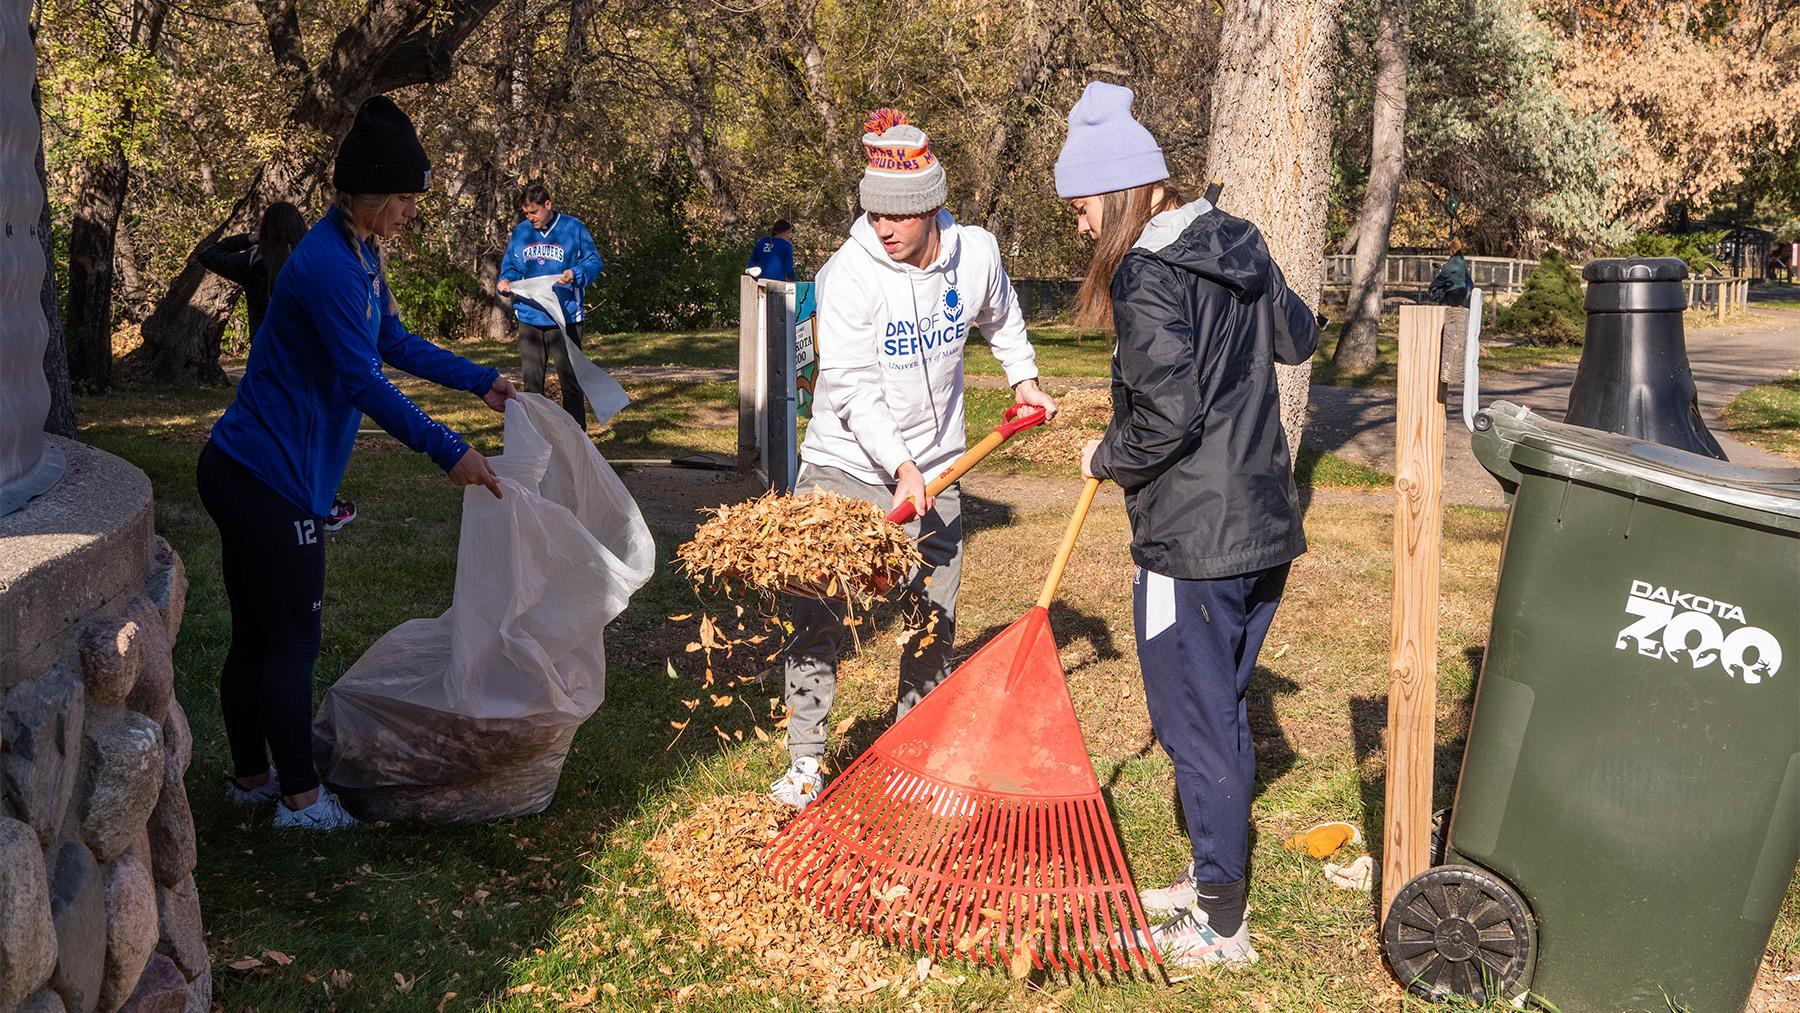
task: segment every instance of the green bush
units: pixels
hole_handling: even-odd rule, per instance
[[[415,239],[386,259],[387,274],[403,324],[416,333],[441,343],[451,339],[465,328],[463,299],[479,293],[481,286],[475,274],[452,257],[448,244],[435,235],[426,235]]]
[[[1651,232],[1640,232],[1614,252],[1616,256],[1627,257],[1633,256],[1650,258],[1671,257],[1683,260],[1693,275],[1707,273],[1722,265],[1714,253],[1726,234],[1725,230],[1674,235]]]
[[[1580,278],[1564,257],[1554,251],[1546,253],[1527,279],[1519,298],[1511,305],[1501,310],[1498,321],[1500,330],[1540,345],[1572,345],[1581,343],[1585,326],[1584,295]]]
[[[723,230],[692,214],[687,196],[695,185],[684,159],[674,158],[659,168],[646,167],[634,175],[638,185],[606,195],[612,217],[630,224],[602,240],[605,269],[597,283],[587,291],[591,319],[607,330],[687,330],[714,326],[737,319],[738,277],[754,237],[744,232]]]

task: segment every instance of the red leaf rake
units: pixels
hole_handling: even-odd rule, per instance
[[[767,871],[835,920],[938,957],[1007,964],[1021,977],[1031,967],[1061,971],[1148,971],[1162,960],[1150,943],[1146,920],[1078,724],[1049,623],[1048,609],[1099,484],[1087,481],[1036,606],[985,645],[877,740],[771,841],[764,854]]]

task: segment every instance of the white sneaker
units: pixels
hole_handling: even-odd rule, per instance
[[[1209,926],[1206,913],[1195,904],[1152,929],[1150,933],[1166,967],[1193,968],[1221,965],[1249,966],[1260,959],[1251,944],[1248,929],[1248,910],[1237,932],[1230,936],[1222,936]],[[1145,946],[1142,932],[1136,932],[1138,946]]]
[[[321,785],[318,797],[311,805],[299,810],[290,809],[285,802],[279,802],[273,825],[278,828],[328,831],[358,826],[362,823],[346,811],[338,797]]]
[[[1178,878],[1170,886],[1140,891],[1140,904],[1149,913],[1168,915],[1183,911],[1194,906],[1197,901],[1194,872],[1194,865],[1191,860]]]
[[[247,789],[238,785],[235,777],[227,777],[225,784],[225,796],[229,802],[247,808],[258,808],[275,803],[280,798],[278,775],[272,766],[268,773],[268,779],[264,784],[254,788]]]
[[[792,760],[789,770],[771,785],[770,794],[775,800],[793,806],[802,808],[811,803],[822,790],[823,782],[818,757],[802,756]]]

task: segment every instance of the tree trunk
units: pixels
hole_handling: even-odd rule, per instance
[[[129,179],[129,167],[122,148],[117,147],[86,164],[68,239],[68,296],[64,323],[72,385],[88,393],[106,392],[112,384],[112,349],[114,241]]]
[[[1020,143],[1028,133],[1039,128],[1046,108],[1045,93],[1054,79],[1070,22],[1051,9],[1022,42],[1023,56],[1011,90],[1004,99],[1006,106],[994,128],[980,144],[978,162],[970,168],[975,174],[971,215],[965,220],[994,228],[991,221],[996,213],[1005,184],[1019,160],[1016,153]]]
[[[67,311],[63,319],[73,386],[89,392],[103,392],[111,387],[115,238],[129,183],[129,162],[123,138],[130,133],[136,116],[133,101],[128,96],[119,101],[106,150],[85,164],[68,241],[69,277]],[[168,8],[159,0],[135,0],[119,17],[113,44],[121,50],[143,50],[154,55],[159,45],[161,30]]]
[[[1404,178],[1407,87],[1406,0],[1383,0],[1375,46],[1376,61],[1369,176],[1354,233],[1356,237],[1347,315],[1332,362],[1342,370],[1365,371],[1377,362],[1379,325],[1382,312],[1385,264],[1398,195]]]
[[[43,360],[43,366],[51,401],[44,425],[45,432],[70,438],[76,437],[77,421],[74,413],[65,339],[59,308],[55,268],[55,254],[44,146],[40,130],[36,156],[36,172],[46,197],[39,216],[36,233],[42,246],[45,267],[40,302],[47,324],[48,335]],[[41,123],[41,92],[34,75],[32,91],[32,102],[37,121]]]
[[[447,5],[429,0],[370,0],[358,18],[338,34],[324,57],[312,69],[285,121],[296,142],[261,167],[226,220],[199,241],[182,272],[173,281],[143,326],[144,344],[126,359],[128,368],[155,381],[170,383],[219,383],[225,380],[218,361],[221,340],[237,286],[207,272],[193,255],[229,232],[252,232],[263,210],[274,201],[287,200],[304,206],[322,191],[337,141],[348,128],[362,102],[371,95],[411,85],[443,80],[450,73],[450,57],[499,0],[455,0]]]
[[[1207,177],[1224,181],[1224,209],[1258,225],[1292,289],[1309,305],[1316,306],[1322,287],[1322,255],[1325,245],[1336,33],[1342,0],[1239,0],[1224,6],[1217,67],[1208,87],[1212,96],[1207,165]],[[1309,365],[1276,366],[1282,401],[1282,422],[1292,450],[1297,456],[1308,394]]]
[[[684,151],[697,179],[707,194],[722,227],[728,230],[735,228],[742,220],[735,195],[725,175],[717,166],[707,132],[713,112],[714,69],[710,59],[703,59],[693,25],[691,19],[686,23],[683,38],[684,52],[690,87],[683,101],[687,112],[687,128],[682,138]]]
[[[511,303],[499,297],[495,289],[512,222],[517,221],[517,190],[510,170],[518,126],[526,121],[524,96],[528,34],[520,30],[501,39],[490,73],[495,101],[484,104],[478,115],[477,136],[492,139],[479,158],[469,186],[476,218],[481,224],[480,239],[472,253],[470,268],[477,278],[480,290],[464,300],[463,311],[478,338],[490,341],[511,340],[513,333]],[[513,20],[521,23],[525,15],[524,4],[516,4]]]

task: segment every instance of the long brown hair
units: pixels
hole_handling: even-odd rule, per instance
[[[1187,202],[1180,191],[1166,180],[1100,195],[1102,218],[1101,229],[1088,270],[1076,298],[1076,323],[1087,326],[1110,327],[1114,318],[1110,291],[1111,279],[1123,257],[1135,243],[1151,219],[1159,213],[1179,208]]]
[[[275,282],[281,268],[305,234],[308,226],[298,208],[290,202],[280,201],[271,204],[262,215],[257,234],[257,247],[261,257],[266,291],[273,292]]]

